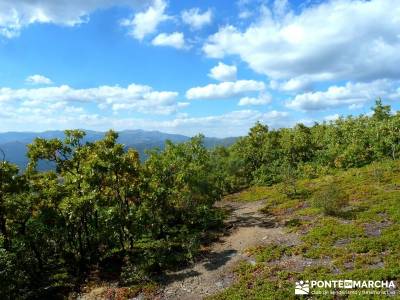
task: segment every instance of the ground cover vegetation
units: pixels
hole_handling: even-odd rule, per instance
[[[250,188],[234,196],[235,201],[254,201],[258,199],[267,199],[263,211],[275,220],[287,233],[299,237],[291,243],[274,242],[248,249],[245,253],[254,259],[254,263],[244,262],[235,269],[235,284],[209,299],[296,299],[294,292],[295,282],[302,280],[341,280],[345,279],[364,280],[395,281],[397,287],[400,283],[400,161],[386,160],[379,162],[374,162],[364,167],[345,170],[337,170],[332,174],[312,179],[301,179],[297,181],[297,188],[301,191],[308,191],[300,196],[292,197],[282,193],[283,182],[267,187]],[[336,299],[399,299],[399,295],[389,295],[397,291],[384,288],[380,291],[390,294],[336,296]],[[314,299],[334,299],[333,295],[324,295],[313,295]],[[314,292],[324,291],[315,287]],[[254,199],[248,195],[257,195]]]

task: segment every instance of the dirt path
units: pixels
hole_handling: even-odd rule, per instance
[[[211,245],[210,251],[205,258],[190,267],[180,271],[168,274],[166,284],[160,295],[160,299],[172,299],[191,300],[202,299],[207,296],[214,294],[232,284],[234,279],[232,270],[237,263],[242,260],[246,260],[252,263],[256,263],[242,252],[249,247],[271,243],[293,244],[296,238],[284,232],[281,227],[275,227],[276,223],[272,217],[261,213],[260,210],[264,205],[264,201],[243,203],[233,202],[223,202],[218,204],[231,210],[231,215],[226,222],[229,229],[226,235],[219,241]]]
[[[225,208],[231,213],[225,223],[226,232],[218,241],[210,245],[209,251],[198,261],[191,266],[176,272],[170,272],[164,278],[164,286],[154,298],[158,300],[197,300],[202,299],[207,296],[212,295],[231,285],[234,280],[233,269],[239,262],[245,260],[255,265],[255,261],[244,253],[245,250],[251,247],[273,243],[280,244],[292,245],[297,243],[298,239],[296,235],[286,233],[283,228],[278,226],[274,218],[271,216],[263,214],[260,210],[265,206],[265,200],[253,202],[231,202],[223,201],[218,203],[218,206]],[[110,299],[105,295],[107,290],[112,291],[117,291],[117,284],[112,284],[108,283],[104,286],[99,286],[79,296],[78,300],[91,300]],[[144,299],[144,295],[140,295],[132,299],[139,300]]]

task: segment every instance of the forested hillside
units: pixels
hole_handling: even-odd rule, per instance
[[[164,150],[150,151],[148,159],[142,162],[134,149],[127,150],[117,142],[118,134],[110,130],[103,139],[93,142],[85,141],[85,132],[77,130],[66,131],[64,140],[37,138],[29,146],[28,154],[29,162],[23,172],[7,161],[0,161],[0,299],[23,299],[61,296],[77,290],[91,272],[96,271],[117,281],[124,286],[136,286],[155,281],[161,273],[192,261],[210,232],[222,226],[224,213],[213,205],[223,196],[253,186],[269,186],[282,182],[280,192],[287,201],[301,197],[307,192],[299,185],[299,181],[335,174],[340,170],[362,167],[375,161],[398,160],[400,153],[400,113],[392,114],[389,107],[377,101],[371,116],[346,117],[329,123],[314,124],[311,128],[299,123],[295,127],[272,130],[260,123],[251,128],[249,134],[228,147],[219,146],[209,150],[205,146],[201,135],[179,145],[168,141]],[[334,188],[321,191],[324,202],[316,205],[329,216],[348,204],[341,191]],[[38,162],[44,160],[56,165],[55,171],[38,171]]]

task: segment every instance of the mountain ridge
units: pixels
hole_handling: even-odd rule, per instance
[[[55,138],[64,139],[64,131],[60,130],[50,130],[41,132],[19,132],[15,131],[7,132],[0,132],[0,148],[5,152],[5,159],[17,165],[22,169],[26,166],[28,160],[26,156],[27,149],[27,145],[33,142],[34,139],[38,137],[49,139]],[[119,137],[118,142],[125,145],[126,148],[135,148],[143,161],[146,157],[146,150],[156,148],[163,149],[166,141],[169,140],[175,143],[180,143],[188,140],[192,137],[186,135],[166,133],[157,130],[149,131],[138,129],[125,130],[118,131]],[[232,144],[236,141],[237,137],[218,138],[214,137],[204,137],[204,143],[207,148],[211,148],[219,145],[228,146]],[[101,139],[106,132],[100,131],[87,130],[81,129],[86,132],[84,142],[92,142]]]

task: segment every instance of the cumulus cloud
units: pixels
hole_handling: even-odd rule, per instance
[[[400,72],[400,34],[400,5],[394,4],[393,0],[350,1],[346,0],[334,0],[308,6],[299,11],[288,11],[287,1],[275,2],[275,8],[264,7],[262,16],[243,30],[237,27],[230,25],[220,28],[218,32],[210,36],[203,46],[203,51],[208,57],[221,58],[232,55],[238,56],[255,71],[272,79],[286,81],[296,77],[295,82],[287,81],[286,89],[293,89],[300,85],[299,78],[315,81],[343,80],[360,81],[376,80],[382,78],[400,78]]]
[[[212,11],[209,9],[203,12],[201,12],[199,8],[193,8],[189,10],[184,10],[181,15],[182,21],[186,24],[187,24],[194,30],[198,30],[211,23],[212,21]]]
[[[153,46],[167,46],[172,47],[178,49],[182,49],[186,48],[184,34],[180,32],[175,32],[170,34],[162,33],[161,33],[155,37],[152,41]]]
[[[238,104],[239,106],[256,105],[264,105],[270,103],[272,99],[271,95],[266,93],[263,93],[258,96],[260,97],[244,97],[240,99]]]
[[[52,80],[42,75],[36,74],[34,75],[28,76],[25,81],[30,84],[37,85],[48,85],[52,84]]]
[[[262,112],[254,110],[238,110],[219,115],[215,115],[200,117],[188,117],[186,116],[172,120],[158,122],[155,124],[155,128],[160,128],[164,131],[169,132],[179,132],[185,134],[192,135],[201,132],[206,134],[209,136],[215,136],[222,137],[243,135],[247,133],[249,128],[259,121],[267,124],[271,127],[275,128],[284,126],[290,120],[290,116],[287,112],[281,111],[272,111]]]
[[[324,120],[327,121],[334,121],[340,118],[340,115],[338,114],[332,114],[334,115],[329,115],[324,117]]]
[[[201,132],[209,136],[213,136],[222,137],[243,135],[247,133],[250,127],[254,125],[258,121],[268,124],[271,127],[276,128],[284,126],[290,118],[290,116],[287,112],[281,111],[274,111],[263,112],[252,110],[239,110],[223,114],[201,117],[183,117],[168,121],[157,123],[157,126],[165,131],[179,132],[185,134],[192,135]]]
[[[211,99],[226,98],[239,95],[248,92],[261,91],[265,89],[265,85],[263,82],[252,80],[240,80],[233,82],[224,82],[217,84],[211,84],[201,87],[195,87],[188,90],[186,94],[187,99]]]
[[[217,66],[213,67],[208,75],[210,77],[216,80],[221,81],[231,81],[236,80],[237,71],[237,67],[234,65],[227,65],[221,62],[219,62]]]
[[[292,78],[288,80],[278,81],[272,80],[270,83],[270,87],[273,89],[291,93],[295,92],[304,91],[312,88],[312,80],[306,76],[300,76],[298,77]]]
[[[275,0],[273,3],[273,11],[274,15],[278,17],[282,17],[287,13],[289,12],[290,6],[288,0]]]
[[[250,18],[253,14],[253,12],[249,10],[244,10],[240,11],[240,12],[238,16],[241,19],[246,19]]]
[[[132,19],[124,19],[121,23],[121,25],[126,26],[130,28],[130,33],[135,39],[141,40],[147,35],[155,33],[159,24],[163,22],[172,18],[172,17],[167,15],[165,12],[167,5],[166,0],[154,0],[152,4],[145,11],[139,12],[134,15]]]
[[[245,0],[239,0],[235,2],[238,8],[239,12],[238,16],[240,20],[241,19],[247,19],[253,16],[255,13],[254,9],[253,9],[248,5],[253,1]]]
[[[0,116],[5,115],[9,116],[2,119],[2,130],[32,130],[33,125],[36,130],[46,130],[50,127],[55,130],[58,129],[83,128],[91,130],[107,130],[111,128],[118,130],[137,128],[148,130],[159,130],[165,132],[192,135],[203,133],[209,136],[225,137],[243,135],[247,133],[249,128],[259,121],[265,123],[274,128],[286,126],[291,121],[289,113],[282,111],[271,111],[263,112],[252,110],[245,110],[233,111],[225,114],[196,117],[190,117],[183,114],[172,119],[166,120],[142,119],[144,118],[112,116],[104,116],[94,113],[89,113],[82,111],[78,111],[74,113],[60,113],[60,110],[53,111],[20,109],[16,111],[6,107],[0,112]]]
[[[358,103],[356,104],[352,104],[348,107],[350,110],[354,110],[359,109],[364,107],[364,104],[362,103]]]
[[[393,100],[400,97],[399,81],[395,81],[384,79],[366,83],[355,83],[349,82],[342,86],[333,85],[324,91],[307,92],[296,96],[287,103],[287,107],[304,111],[311,111],[322,110],[344,106],[350,106],[354,108],[360,107],[367,102],[382,96],[383,99]]]
[[[93,88],[81,89],[75,89],[66,85],[55,87],[24,89],[20,89],[0,88],[0,103],[18,103],[21,107],[32,108],[48,107],[57,103],[93,103],[102,109],[106,109],[110,108],[116,112],[123,110],[127,110],[149,114],[162,114],[167,115],[175,112],[181,107],[187,104],[177,102],[178,93],[170,91],[154,91],[151,87],[143,85],[132,84],[125,88],[118,86],[101,86]]]
[[[78,117],[79,116],[87,114],[86,113],[84,108],[72,104],[65,101],[58,101],[60,102],[48,103],[45,105],[30,103],[22,103],[16,104],[15,102],[7,103],[3,102],[1,105],[2,109],[0,113],[0,116],[2,124],[2,130],[10,131],[21,130],[29,131],[36,130],[60,129],[58,128],[63,125],[62,129],[66,129],[72,124],[67,122]],[[81,127],[79,123],[75,123],[77,127]]]
[[[93,0],[89,1],[75,0],[43,0],[39,1],[23,0],[2,0],[0,3],[0,35],[11,38],[19,35],[22,28],[34,23],[49,23],[66,26],[74,26],[88,21],[90,12],[91,13],[97,9],[110,7],[117,5],[122,5],[136,8],[151,1],[127,0]]]

